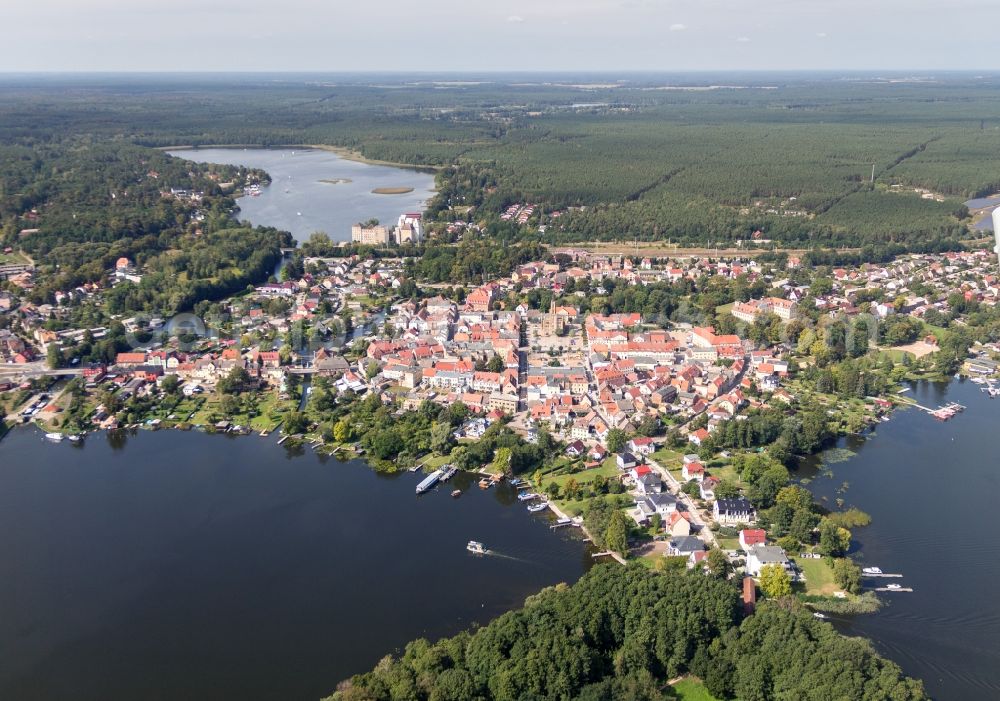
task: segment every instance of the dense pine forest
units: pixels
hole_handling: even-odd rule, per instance
[[[395,77],[287,76],[155,76],[6,79],[0,100],[0,210],[7,244],[30,208],[48,205],[39,242],[23,245],[55,261],[61,244],[141,240],[169,228],[177,213],[141,193],[149,162],[180,185],[201,186],[199,167],[175,164],[153,147],[218,144],[275,145],[321,144],[353,149],[366,158],[439,168],[440,195],[430,206],[435,220],[466,218],[489,225],[488,236],[556,243],[595,240],[668,240],[679,244],[721,246],[756,237],[794,247],[953,246],[970,235],[964,199],[1000,191],[1000,99],[992,80],[956,74],[932,81],[883,80],[857,76],[754,75],[723,79],[717,76],[626,76],[619,82],[564,76],[546,80],[491,76],[466,82],[436,82]],[[527,227],[499,222],[503,208],[521,201],[538,205]],[[129,186],[133,199],[106,207],[111,192]]]

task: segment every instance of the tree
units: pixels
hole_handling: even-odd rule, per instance
[[[168,374],[163,379],[161,383],[161,389],[168,395],[174,395],[178,393],[181,384],[179,378],[174,374]]]
[[[47,366],[51,369],[57,369],[61,367],[63,363],[63,356],[57,344],[53,342],[48,345],[47,354]]]
[[[250,376],[246,369],[241,366],[235,366],[227,376],[220,379],[216,386],[217,390],[223,394],[236,394],[240,393],[246,389],[250,382]]]
[[[574,500],[579,497],[581,489],[579,484],[576,479],[571,477],[566,482],[563,487],[563,493],[566,499]]]
[[[463,423],[467,417],[469,413],[468,407],[464,403],[459,401],[449,405],[446,412],[449,421],[452,426],[457,426]]]
[[[350,424],[346,419],[341,419],[335,423],[333,429],[333,439],[339,443],[345,443],[351,440],[352,436],[352,429]]]
[[[854,562],[847,558],[835,558],[832,563],[832,568],[834,579],[838,585],[844,590],[852,594],[858,594],[861,590],[861,568]]]
[[[494,353],[487,363],[486,369],[490,372],[495,373],[499,373],[503,372],[505,366],[503,360],[499,354]]]
[[[709,575],[717,579],[727,579],[731,570],[731,565],[728,558],[722,550],[717,547],[713,547],[709,551],[705,559],[706,569]]]
[[[616,552],[624,557],[628,552],[628,534],[629,526],[627,517],[619,510],[615,510],[610,519],[604,538],[607,549],[611,551]]]
[[[496,450],[492,464],[492,468],[495,474],[498,473],[505,473],[509,468],[511,462],[512,452],[511,448],[507,447],[501,447]]]
[[[308,419],[304,413],[297,411],[289,411],[284,414],[283,421],[283,430],[285,434],[292,435],[304,433],[309,424]]]
[[[790,596],[792,592],[790,576],[781,565],[775,564],[762,566],[760,573],[760,587],[763,593],[769,598],[776,599]]]
[[[236,396],[228,394],[223,396],[220,402],[220,410],[227,416],[232,416],[238,413],[240,409],[240,401]]]
[[[834,557],[839,557],[845,555],[850,548],[851,533],[848,529],[839,527],[833,522],[827,518],[823,518],[820,522],[819,527],[819,551],[824,555]]]
[[[715,487],[714,491],[717,498],[734,498],[740,495],[739,488],[731,481],[727,479],[722,479]]]
[[[435,453],[439,455],[444,455],[448,453],[453,440],[452,433],[452,426],[448,423],[435,421],[431,427],[429,448]]]
[[[622,451],[628,439],[624,431],[623,430],[616,428],[608,430],[606,444],[609,451],[613,453],[617,453]]]

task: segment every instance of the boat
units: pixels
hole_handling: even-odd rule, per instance
[[[812,616],[818,619],[826,619],[827,617],[826,615],[820,612],[814,612]]]
[[[530,501],[540,497],[541,496],[535,493],[527,492],[516,495],[519,501]]]
[[[429,475],[416,486],[416,494],[422,494],[434,487],[440,479],[443,473],[441,470],[436,470]]]
[[[79,435],[74,434],[68,436],[68,440],[73,443],[77,443],[81,441],[81,436]]]
[[[898,590],[902,589],[902,585],[893,583],[891,584],[887,584],[885,588],[889,590]]]
[[[534,513],[544,510],[548,508],[547,502],[541,502],[541,503],[530,505],[527,508],[528,511]]]
[[[461,489],[456,489],[451,492],[451,497],[455,498],[459,497],[462,493]]]
[[[483,489],[487,489],[492,486],[492,482],[486,478],[482,478],[478,483],[479,488]]]
[[[60,442],[64,439],[64,435],[60,433],[46,433],[44,437],[48,440],[55,442]]]
[[[874,575],[879,575],[883,574],[882,570],[878,567],[865,567],[861,569],[863,574]]]
[[[468,551],[477,554],[485,554],[488,552],[482,542],[470,540],[466,546]]]

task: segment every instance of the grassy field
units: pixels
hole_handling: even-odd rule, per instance
[[[25,264],[30,261],[20,253],[15,251],[16,252],[6,253],[0,252],[0,265],[21,264]]]
[[[686,678],[671,687],[678,698],[684,701],[718,701],[715,697],[711,695],[700,681],[693,678]]]
[[[792,558],[806,577],[805,588],[805,593],[811,595],[818,595],[829,596],[840,589],[834,581],[833,572],[825,559],[814,559]]]

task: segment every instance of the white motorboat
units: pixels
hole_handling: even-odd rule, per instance
[[[60,442],[64,439],[64,435],[60,433],[46,433],[44,437],[48,440],[55,442]]]
[[[482,542],[470,540],[467,545],[467,550],[475,554],[485,554],[488,552]]]

